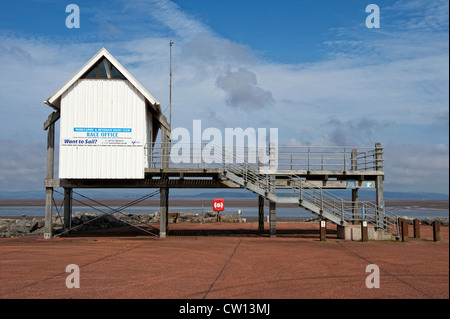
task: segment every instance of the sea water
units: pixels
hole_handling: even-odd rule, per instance
[[[394,209],[390,211],[398,216],[407,216],[411,218],[425,219],[427,217],[431,219],[438,218],[449,218],[449,211],[444,209],[437,209],[412,207],[408,208]],[[18,206],[16,207],[0,207],[0,216],[45,216],[45,207],[41,206]],[[316,215],[302,208],[288,207],[277,207],[276,212],[276,216],[281,219],[304,219],[317,217]],[[240,210],[242,218],[251,217],[258,217],[258,207],[226,207],[222,213],[228,215],[232,215]],[[131,206],[116,213],[147,214],[152,214],[160,210],[160,206]],[[73,213],[78,212],[87,213],[85,212],[108,213],[121,208],[115,207],[108,208],[99,206],[95,207],[75,206],[71,209]],[[201,213],[212,209],[204,207],[192,207],[170,206],[169,213],[179,212],[188,213]],[[63,214],[63,207],[54,207],[53,212],[54,216],[58,213]],[[269,209],[265,206],[265,215],[269,215]]]

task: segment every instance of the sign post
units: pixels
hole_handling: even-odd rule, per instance
[[[217,221],[219,224],[220,220],[220,211],[223,211],[224,209],[224,200],[222,199],[214,199],[213,202],[213,210],[217,212]]]
[[[320,241],[326,241],[326,222],[325,220],[321,220],[320,223]]]
[[[364,242],[368,242],[368,227],[367,220],[363,220],[361,226],[361,241]]]
[[[437,242],[440,241],[440,222],[438,220],[434,220],[432,226],[433,224],[433,241]]]

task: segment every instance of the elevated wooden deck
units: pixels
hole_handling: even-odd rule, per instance
[[[375,148],[358,151],[357,149],[315,148],[282,150],[276,155],[274,149],[269,150],[268,162],[260,161],[262,154],[258,154],[256,164],[250,152],[243,158],[239,158],[222,150],[213,159],[207,158],[201,160],[194,156],[194,152],[188,152],[189,157],[171,157],[170,144],[161,143],[160,148],[153,145],[151,149],[146,147],[146,162],[148,167],[144,168],[143,177],[138,179],[125,178],[121,179],[105,178],[74,179],[54,178],[52,174],[48,174],[44,182],[46,189],[46,222],[50,225],[46,236],[51,238],[51,205],[54,188],[64,188],[65,198],[64,202],[65,210],[70,213],[65,218],[65,228],[70,226],[72,190],[78,188],[159,188],[160,199],[161,229],[160,236],[165,238],[168,228],[169,188],[224,188],[245,189],[258,195],[259,219],[259,228],[263,229],[264,201],[270,201],[270,236],[276,236],[276,205],[286,203],[296,204],[338,225],[345,226],[351,221],[359,219],[358,190],[370,188],[376,190],[376,206],[364,208],[362,216],[371,214],[374,223],[379,227],[388,227],[384,213],[383,183],[384,177],[382,151],[381,145],[376,144]],[[352,201],[344,201],[325,189],[351,189]]]
[[[146,168],[144,179],[46,179],[44,183],[45,187],[84,188],[158,188],[162,187],[179,188],[241,188],[243,187],[224,177],[224,170],[217,168]],[[378,176],[384,178],[384,171],[362,171],[320,170],[311,171],[303,170],[278,170],[272,174],[276,185],[281,186],[286,184],[290,176],[294,175],[305,179],[314,185],[326,189],[344,189],[348,188],[347,181],[354,181],[356,189],[363,188],[374,188]]]

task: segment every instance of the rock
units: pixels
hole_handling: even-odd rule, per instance
[[[208,211],[205,213],[205,217],[216,217],[217,219],[217,212],[213,211]]]
[[[7,233],[9,233],[9,237],[23,236],[24,234],[28,234],[29,232],[28,228],[24,225],[19,224],[17,225],[12,225],[9,229]]]
[[[35,217],[31,222],[31,226],[29,227],[29,231],[30,233],[33,232],[39,228],[39,223],[37,219]]]
[[[413,224],[414,218],[411,218],[407,216],[401,216],[398,218],[400,218],[407,221],[408,224],[411,225]]]
[[[151,219],[151,215],[147,214],[140,214],[136,216],[139,218],[140,223],[145,224],[149,223],[149,222]]]
[[[437,218],[434,220],[441,222],[439,223],[443,226],[449,226],[449,218]]]
[[[205,218],[203,217],[199,217],[201,216],[197,217],[197,222],[200,223],[205,223]]]
[[[236,221],[240,221],[239,220],[241,217],[241,210],[239,210],[235,212],[232,216],[232,218],[236,220]]]
[[[234,218],[231,216],[223,214],[220,214],[220,222],[227,223],[232,223],[234,222]]]
[[[95,224],[97,225],[104,228],[108,228],[104,226],[106,225],[105,224],[110,227],[121,227],[127,225],[127,223],[117,218],[113,215],[106,215],[101,218],[99,218],[99,222]]]
[[[75,226],[77,226],[81,224],[82,222],[81,223],[81,218],[76,216],[72,215],[72,219],[71,223],[72,227]]]
[[[194,219],[199,217],[199,214],[193,213],[181,213],[179,216],[179,218],[184,219]]]
[[[160,222],[160,215],[158,211],[153,214],[134,214],[126,213],[122,214],[86,213],[77,212],[72,215],[72,227],[78,226],[72,231],[92,230],[122,227],[131,225],[140,225]],[[4,238],[21,236],[38,235],[43,235],[45,222],[43,217],[36,217],[31,220],[26,218],[0,218],[0,238]],[[177,219],[177,222],[194,223],[217,223],[217,212],[211,211],[198,214],[189,212],[180,214]],[[237,212],[231,216],[221,213],[220,216],[223,223],[243,222],[247,221]],[[53,215],[52,220],[55,234],[60,233],[64,230],[63,225],[63,216]],[[446,222],[443,219],[441,223]],[[447,224],[448,226],[448,219],[446,219]]]
[[[92,218],[92,217],[86,214],[84,215],[82,215],[80,219],[81,219],[81,223],[85,223],[91,220]]]
[[[9,226],[5,224],[0,224],[0,234],[5,233],[9,230]]]

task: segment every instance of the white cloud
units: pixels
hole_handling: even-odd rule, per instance
[[[236,107],[242,107],[246,109],[259,109],[273,104],[274,102],[272,95],[269,91],[265,90],[258,86],[256,75],[248,70],[241,68],[234,72],[228,72],[224,75],[219,76],[216,82],[217,86],[224,90],[227,94],[226,103],[231,106]]]
[[[385,175],[385,182],[389,184],[400,185],[405,190],[424,191],[445,193],[449,193],[449,146],[441,144],[428,145],[406,144],[394,144],[386,147],[384,151]]]
[[[56,43],[50,39],[0,34],[0,110],[2,114],[0,132],[5,139],[40,143],[46,140],[41,125],[51,110],[41,102],[53,93],[104,45],[161,103],[164,110],[168,105],[169,61],[169,39],[174,40],[173,54],[173,110],[174,126],[190,127],[193,119],[202,119],[205,126],[228,127],[278,127],[281,141],[287,144],[318,145],[356,144],[367,146],[387,140],[394,153],[388,157],[391,171],[396,181],[413,177],[412,172],[416,161],[429,161],[440,167],[449,154],[438,154],[424,146],[418,145],[404,149],[415,161],[405,162],[393,146],[408,142],[385,132],[390,125],[429,125],[431,129],[448,111],[449,60],[448,49],[448,2],[440,1],[435,4],[418,1],[398,1],[393,6],[381,9],[394,24],[390,25],[382,24],[382,28],[374,33],[361,32],[358,28],[335,31],[337,35],[325,44],[330,49],[327,60],[304,64],[281,64],[263,59],[244,44],[239,44],[220,36],[169,0],[149,0],[133,2],[122,1],[123,6],[104,19],[106,33],[117,33],[118,37],[105,42]],[[432,186],[439,174],[431,167],[426,166],[422,183]],[[116,29],[107,31],[107,24],[112,21],[131,22],[134,18],[137,24],[114,24]],[[138,28],[140,35],[128,39],[126,35],[130,28]],[[437,140],[430,140],[428,144],[448,144],[448,137]],[[369,129],[365,134],[354,133],[364,126]],[[448,120],[441,125],[448,136]],[[396,169],[398,162],[405,169],[410,167],[411,171]],[[447,31],[440,32],[443,26],[447,25]],[[402,14],[402,9],[409,10],[407,15]],[[1,162],[4,168],[11,163]]]
[[[122,1],[124,8],[122,14],[125,14],[126,17],[136,19],[136,17],[140,17],[147,21],[145,24],[151,28],[158,24],[163,25],[170,29],[174,34],[178,38],[184,39],[192,37],[200,33],[210,33],[211,31],[208,27],[183,10],[174,2],[167,0],[142,0],[138,1]]]
[[[2,151],[2,156],[0,156],[0,190],[14,191],[40,189],[42,187],[45,176],[46,154],[46,148],[44,143],[28,143],[13,141],[0,140],[0,148]]]

